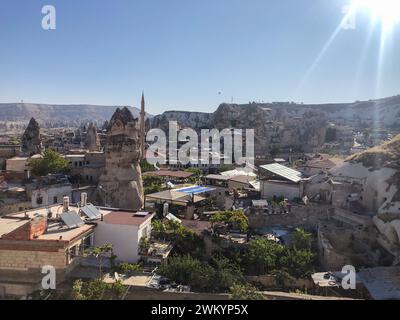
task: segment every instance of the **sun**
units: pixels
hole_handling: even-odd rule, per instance
[[[400,0],[353,0],[353,7],[357,10],[367,10],[373,19],[381,20],[382,24],[388,26],[392,27],[398,22],[400,22]]]

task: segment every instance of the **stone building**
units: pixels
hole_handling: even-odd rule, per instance
[[[118,108],[115,112],[110,121],[107,132],[105,151],[105,171],[100,177],[98,187],[98,196],[99,202],[112,207],[119,208],[137,210],[143,207],[143,187],[140,164],[141,154],[140,132],[139,121],[135,119],[127,107],[122,109]]]

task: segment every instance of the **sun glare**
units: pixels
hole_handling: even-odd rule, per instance
[[[356,10],[367,10],[373,19],[381,20],[382,24],[386,27],[392,28],[398,22],[400,22],[400,0],[353,0],[353,4]]]

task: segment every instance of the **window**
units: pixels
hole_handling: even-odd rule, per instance
[[[53,198],[53,204],[57,204],[58,202],[58,198],[59,197],[55,196]]]
[[[43,197],[42,196],[38,196],[36,199],[36,204],[38,205],[42,205],[43,203]]]

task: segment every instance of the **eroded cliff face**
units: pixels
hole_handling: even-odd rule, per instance
[[[21,139],[21,148],[23,153],[27,155],[31,155],[40,153],[42,148],[41,144],[40,131],[40,127],[37,121],[33,118],[32,117]]]
[[[211,129],[215,128],[221,130],[228,128],[245,129],[254,129],[255,139],[255,155],[264,155],[274,149],[291,148],[306,151],[312,151],[312,149],[321,145],[325,141],[326,123],[325,113],[307,108],[296,108],[291,105],[257,104],[240,105],[230,104],[221,104],[214,113],[207,113],[170,111],[155,117],[148,122],[150,128],[160,128],[168,133],[168,121],[177,121],[180,127],[185,128],[189,127],[198,131],[204,128]]]
[[[140,162],[141,154],[139,134],[140,135],[138,119],[133,118],[131,112],[126,108],[122,109],[117,109],[110,121],[108,126],[105,150],[106,161],[105,172],[99,179],[98,197],[101,202],[115,208],[138,210],[142,208],[143,204],[143,185],[141,173]]]

